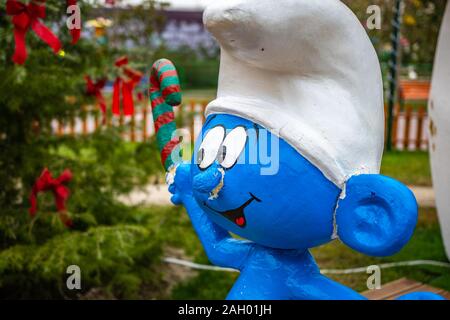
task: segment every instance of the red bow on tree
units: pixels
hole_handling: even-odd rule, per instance
[[[72,43],[73,45],[77,43],[81,36],[81,26],[79,26],[79,28],[76,27],[72,29],[70,29],[70,31],[72,38]],[[67,5],[68,7],[77,5],[77,0],[67,0]],[[77,12],[79,12],[78,10]]]
[[[48,169],[44,169],[40,177],[36,181],[34,185],[29,199],[31,204],[29,211],[30,215],[34,217],[37,211],[37,197],[38,193],[48,191],[52,191],[55,198],[55,202],[58,212],[63,213],[66,211],[66,202],[70,194],[70,190],[63,184],[69,182],[72,178],[72,174],[70,170],[66,170],[56,179],[52,178],[52,175]],[[64,224],[69,227],[72,225],[72,221],[66,216],[60,216]]]
[[[35,34],[52,48],[55,53],[58,53],[61,49],[61,44],[59,39],[39,20],[45,18],[45,0],[32,0],[29,4],[24,4],[15,0],[7,0],[6,7],[6,13],[13,17],[12,21],[14,25],[15,51],[13,58],[13,61],[18,64],[24,64],[27,58],[26,43],[26,34],[31,26],[31,28]]]
[[[130,115],[134,114],[134,109],[133,92],[134,88],[141,80],[143,76],[142,73],[127,66],[128,62],[128,58],[125,56],[116,60],[115,65],[119,70],[119,74],[115,81],[113,91],[113,102],[112,111],[114,115],[120,115],[121,113],[120,107],[122,104],[123,114],[126,115]],[[121,93],[122,95],[122,101],[121,98]]]
[[[102,93],[102,90],[105,86],[107,80],[105,79],[98,80],[97,82],[94,82],[90,76],[85,76],[86,84],[86,94],[90,96],[95,96],[97,100],[97,103],[101,110],[103,115],[103,123],[105,124],[106,120],[106,116],[107,108],[105,99]]]

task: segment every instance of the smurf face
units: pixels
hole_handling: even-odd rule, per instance
[[[255,123],[232,115],[219,114],[208,117],[195,147],[191,169],[193,193],[197,202],[214,223],[233,233],[262,245],[274,248],[287,249],[307,249],[330,241],[333,233],[334,213],[341,190],[331,182],[315,167],[288,144]]]

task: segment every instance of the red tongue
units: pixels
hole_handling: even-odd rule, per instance
[[[244,217],[240,217],[235,220],[235,221],[237,225],[242,226],[245,224],[245,219]]]

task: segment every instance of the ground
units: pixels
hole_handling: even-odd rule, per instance
[[[421,259],[430,260],[446,261],[445,255],[435,209],[421,209],[419,224],[413,237],[407,246],[399,253],[391,257],[382,259],[369,257],[353,251],[337,241],[312,250],[313,255],[322,269],[349,268],[359,267],[382,263]],[[192,229],[191,225],[183,208],[169,207],[148,208],[149,210],[158,213],[152,217],[160,229],[161,241],[167,246],[183,249],[186,258],[202,264],[209,264],[200,243]],[[234,273],[210,271],[198,271],[195,275],[191,274],[174,286],[170,298],[179,299],[223,299],[231,288],[238,274]],[[400,278],[405,277],[448,290],[450,290],[450,274],[449,269],[434,267],[403,267],[382,270],[382,283],[386,283]],[[330,276],[334,279],[359,291],[366,290],[367,274],[360,274]]]

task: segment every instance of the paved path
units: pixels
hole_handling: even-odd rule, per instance
[[[122,196],[119,200],[128,205],[170,205],[170,194],[167,189],[166,185],[149,185],[142,190],[137,190],[133,192],[127,196]],[[410,186],[411,189],[416,196],[417,200],[421,207],[435,207],[435,197],[434,190],[430,187],[422,187]]]

